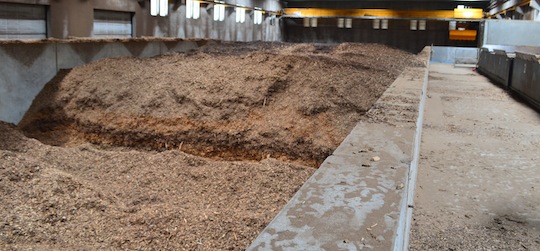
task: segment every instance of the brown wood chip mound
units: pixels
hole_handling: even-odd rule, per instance
[[[314,167],[333,151],[357,122],[405,67],[419,64],[414,55],[380,45],[364,44],[319,45],[309,44],[256,43],[225,43],[186,53],[173,54],[147,59],[122,58],[102,60],[58,74],[37,97],[19,127],[0,122],[0,250],[244,250],[314,171]]]
[[[418,63],[414,55],[381,45],[371,44],[347,44],[331,45],[260,43],[227,43],[205,47],[195,52],[174,54],[148,59],[123,58],[102,60],[59,74],[36,99],[20,125],[28,135],[48,144],[61,146],[89,142],[102,145],[122,146],[156,150],[180,149],[191,154],[228,160],[260,160],[269,156],[279,159],[294,160],[314,166],[320,164],[340,143],[360,118],[380,96],[405,67]]]
[[[243,250],[271,220],[315,169],[310,167],[290,164],[270,158],[259,162],[227,162],[215,161],[186,154],[178,150],[163,151],[158,153],[132,150],[118,151],[100,150],[90,144],[84,144],[74,148],[47,146],[36,140],[27,138],[13,126],[0,121],[0,250]]]

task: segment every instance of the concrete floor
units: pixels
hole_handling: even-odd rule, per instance
[[[417,187],[416,192],[413,230],[411,242],[411,250],[540,250],[540,114],[527,106],[511,97],[508,93],[477,73],[471,68],[455,68],[451,65],[432,64],[430,68],[428,95],[426,106]]]
[[[540,250],[540,154],[540,114],[514,99],[506,92],[470,68],[457,68],[452,65],[431,64],[422,138],[410,250]],[[369,119],[359,123],[336,151],[321,166],[247,250],[392,250],[397,230],[401,202],[404,197],[409,164],[411,160],[416,117],[421,93],[423,70],[416,69],[402,75],[380,99],[368,115]],[[372,156],[382,157],[380,161],[371,161]]]

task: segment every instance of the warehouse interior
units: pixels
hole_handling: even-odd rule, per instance
[[[540,250],[540,194],[537,150],[540,144],[540,0],[42,0],[0,0],[0,250],[365,250]]]

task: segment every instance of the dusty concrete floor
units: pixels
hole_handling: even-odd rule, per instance
[[[428,96],[422,141],[414,217],[410,245],[410,250],[540,250],[540,157],[538,150],[540,146],[540,114],[514,99],[503,90],[469,68],[455,68],[451,65],[433,64],[430,69]]]

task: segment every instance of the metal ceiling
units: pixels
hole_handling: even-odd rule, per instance
[[[487,0],[359,0],[339,0],[335,1],[325,0],[287,0],[283,2],[285,8],[316,8],[339,9],[383,9],[406,10],[452,10],[459,5],[464,5],[473,8],[479,8],[486,9],[491,1]]]

